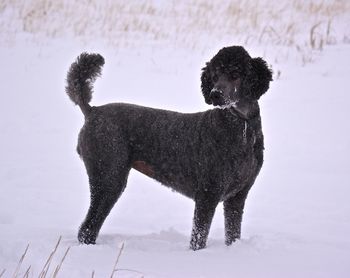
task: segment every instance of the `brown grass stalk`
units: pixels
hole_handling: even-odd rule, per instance
[[[26,255],[29,248],[29,244],[28,244],[25,250],[18,263],[15,271],[13,275],[14,278],[17,277],[23,261]]]
[[[317,40],[316,30],[322,23],[323,22],[319,22],[315,24],[311,27],[310,32],[310,44],[312,49],[314,49],[318,48],[319,49],[322,43],[321,42],[317,48]]]
[[[114,274],[114,273],[118,271],[117,266],[121,255],[124,248],[124,242],[123,242],[121,247],[119,251],[119,253],[115,262],[112,273],[111,274],[110,278],[113,278]]]
[[[60,264],[57,266],[54,272],[52,277],[55,278],[57,277],[58,273],[61,268],[64,261],[70,249],[70,247],[68,247],[62,259],[61,260]]]
[[[62,237],[63,236],[60,236],[56,245],[54,249],[49,256],[41,272],[38,277],[41,278],[45,278],[49,269],[52,259],[57,250],[58,247],[61,241]]]
[[[29,278],[29,274],[30,272],[31,266],[29,266],[23,277],[24,278]]]

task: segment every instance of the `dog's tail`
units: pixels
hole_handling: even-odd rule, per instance
[[[71,66],[68,72],[67,77],[66,93],[67,93],[69,97],[75,104],[79,106],[85,116],[89,114],[91,107],[88,103],[91,101],[93,89],[93,84],[97,77],[101,75],[101,71],[104,64],[104,58],[99,54],[89,54],[85,52],[78,56],[75,62]]]

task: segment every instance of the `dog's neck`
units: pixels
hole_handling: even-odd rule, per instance
[[[232,114],[246,121],[252,120],[260,114],[260,111],[259,106],[257,101],[253,101],[255,102],[247,103],[232,103],[220,108],[228,111]]]

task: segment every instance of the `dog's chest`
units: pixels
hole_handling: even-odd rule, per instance
[[[262,136],[259,136],[259,132],[254,129],[254,125],[250,125],[249,122],[244,122],[244,121],[237,126],[236,125],[235,133],[231,135],[231,142],[225,142],[229,147],[224,151],[220,151],[221,160],[215,167],[216,171],[213,181],[218,183],[222,188],[223,196],[232,195],[239,191],[244,187],[252,184],[260,170],[263,152],[263,142]]]

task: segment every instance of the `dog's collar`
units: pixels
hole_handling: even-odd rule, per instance
[[[245,145],[247,142],[247,127],[248,125],[246,119],[244,122],[244,127],[242,135],[243,139],[243,144]]]
[[[236,102],[233,102],[226,105],[219,107],[224,110],[226,110],[227,109],[230,113],[231,114],[243,120],[248,121],[254,120],[259,114],[259,107],[257,103],[253,104],[253,106],[250,112],[246,113],[244,113],[238,109],[237,104]]]
[[[237,110],[236,106],[232,106],[232,107],[228,109],[230,113],[240,118],[245,121],[249,120],[249,118],[238,110]]]
[[[229,111],[231,115],[235,116],[236,117],[242,119],[240,120],[248,121],[254,118],[255,118],[255,116],[253,117],[246,117],[248,116],[244,114],[239,111],[236,106],[232,105],[230,106],[225,107],[227,108],[221,108],[228,111]]]
[[[230,107],[226,107],[226,109],[231,113],[229,114],[233,115],[237,120],[238,118],[244,121],[244,127],[242,131],[242,135],[243,145],[246,145],[247,143],[247,138],[248,122],[255,119],[258,115],[260,113],[254,113],[253,116],[249,117],[248,117],[237,110],[235,106],[231,105]]]

